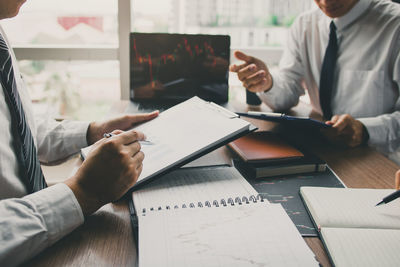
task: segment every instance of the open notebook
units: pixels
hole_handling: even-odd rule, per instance
[[[332,263],[337,266],[397,266],[400,262],[400,198],[388,204],[376,207],[375,205],[386,196],[394,191],[390,189],[360,189],[338,188],[308,187],[301,187],[300,193],[314,222],[319,227],[320,235],[329,253]]]
[[[135,212],[136,221],[132,223],[138,228],[138,236],[139,266],[318,266],[314,256],[281,206],[273,204],[259,198],[256,192],[234,167],[223,167],[221,168],[191,168],[177,170],[166,175],[143,188],[132,193],[131,210]]]

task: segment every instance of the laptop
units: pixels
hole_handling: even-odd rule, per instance
[[[228,103],[228,81],[230,57],[230,36],[224,35],[184,34],[154,33],[144,33],[132,32],[130,36],[130,98],[133,104],[129,107],[130,111],[147,111],[158,109],[162,111],[194,96],[220,104]]]

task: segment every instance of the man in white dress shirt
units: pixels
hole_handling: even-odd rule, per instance
[[[10,102],[5,93],[4,80],[1,81],[0,90],[0,174],[0,266],[15,266],[43,250],[73,230],[84,222],[84,217],[90,215],[106,203],[117,200],[122,196],[133,186],[141,172],[144,155],[140,150],[139,140],[144,140],[145,136],[141,133],[132,130],[123,132],[136,124],[156,117],[158,112],[140,115],[129,115],[105,122],[96,122],[90,123],[65,121],[60,123],[49,120],[35,120],[33,114],[29,97],[20,75],[13,52],[10,50],[4,34],[0,28],[2,51],[11,57],[11,63],[13,68],[16,88],[25,113],[25,120],[29,127],[40,160],[48,162],[61,159],[78,152],[80,148],[96,143],[95,147],[75,175],[63,183],[46,188],[28,195],[28,189],[20,175],[21,164],[18,160],[19,154],[15,150],[13,145],[16,141],[15,128],[12,122],[15,115],[8,106]],[[0,0],[0,19],[9,18],[18,14],[19,8],[26,0]],[[117,135],[104,140],[103,133],[112,132]],[[4,64],[1,71],[4,72]]]
[[[256,93],[262,101],[276,111],[288,110],[297,104],[301,95],[308,91],[312,108],[323,115],[324,108],[320,104],[320,81],[324,57],[330,40],[330,25],[332,21],[336,27],[337,49],[336,65],[333,70],[332,87],[329,100],[332,116],[327,116],[327,124],[332,124],[332,128],[323,132],[328,139],[334,143],[354,147],[366,142],[389,156],[399,150],[400,144],[400,100],[399,96],[400,82],[400,5],[384,0],[314,0],[319,8],[300,15],[291,27],[288,39],[277,73],[270,73],[266,65],[260,60],[238,51],[235,52],[235,56],[246,63],[231,66],[230,70],[237,73],[245,88]]]

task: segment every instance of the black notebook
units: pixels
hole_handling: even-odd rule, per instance
[[[246,113],[237,112],[238,115],[257,119],[269,121],[283,123],[297,128],[312,129],[329,128],[332,126],[320,121],[307,117],[300,117],[292,116],[281,113],[261,112],[250,111]]]
[[[309,155],[305,157],[300,159],[287,161],[288,162],[268,163],[247,163],[240,160],[235,160],[234,163],[237,168],[246,173],[246,176],[253,178],[263,178],[279,176],[286,175],[293,175],[310,173],[325,172],[327,168],[326,162],[317,157],[313,155]]]

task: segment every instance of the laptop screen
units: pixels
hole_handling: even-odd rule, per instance
[[[224,103],[228,101],[228,73],[230,50],[230,37],[226,35],[202,35],[180,34],[156,33],[130,33],[130,99],[137,102],[145,102],[160,103],[173,102],[178,103],[195,96],[197,96],[207,101],[212,101],[218,103]]]

